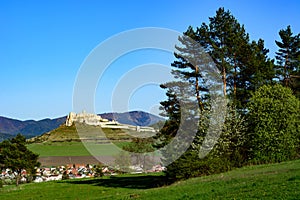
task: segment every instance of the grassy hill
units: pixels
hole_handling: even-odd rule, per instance
[[[115,141],[130,141],[134,135],[143,134],[132,130],[122,129],[118,129],[102,128],[98,126],[92,126],[84,124],[79,124],[75,125],[69,126],[62,125],[55,129],[47,133],[40,135],[42,136],[37,136],[28,140],[28,142],[33,143],[44,143],[65,142],[87,140],[102,141],[103,143],[107,142],[107,139]]]
[[[161,199],[234,199],[299,199],[300,195],[300,160],[284,162],[284,163],[245,167],[221,174],[190,179],[185,181],[178,182],[168,186],[165,183],[165,178],[160,174],[127,175],[112,177],[105,177],[101,179],[69,180],[64,181],[37,183],[25,184],[18,187],[14,186],[6,186],[0,190],[0,199],[25,199]]]
[[[129,143],[134,136],[131,135],[142,134],[132,130],[116,129],[105,128],[101,129],[100,127],[86,125],[84,124],[78,124],[69,127],[62,125],[54,130],[37,137],[29,139],[30,144],[28,144],[28,148],[39,155],[41,159],[42,165],[49,165],[46,163],[42,162],[44,157],[52,157],[53,163],[56,163],[53,159],[58,159],[57,163],[61,164],[67,164],[65,162],[69,162],[69,159],[58,158],[56,157],[76,156],[78,161],[80,156],[91,156],[90,152],[84,146],[87,145],[95,152],[100,156],[113,156],[117,155],[118,151],[115,146],[121,147]],[[84,140],[86,144],[84,145],[81,141]],[[78,128],[80,131],[80,136],[78,133]],[[83,162],[87,158],[82,158]],[[114,145],[110,145],[112,141]]]

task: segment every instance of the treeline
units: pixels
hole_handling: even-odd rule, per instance
[[[300,148],[300,34],[293,34],[290,25],[279,31],[280,41],[275,41],[278,47],[275,58],[268,58],[269,50],[265,47],[263,38],[253,42],[245,29],[231,13],[223,8],[219,8],[214,16],[209,18],[209,24],[204,23],[199,27],[194,28],[190,26],[179,40],[181,44],[177,46],[175,54],[176,60],[172,63],[173,73],[177,81],[166,83],[160,86],[166,90],[168,100],[161,102],[163,115],[167,116],[168,120],[156,139],[156,147],[161,147],[176,139],[176,135],[179,130],[184,132],[189,137],[189,129],[182,130],[181,125],[189,120],[198,119],[197,135],[185,153],[167,167],[167,177],[178,179],[223,172],[243,165],[278,162],[299,158]],[[223,113],[224,119],[213,118],[215,100],[221,97],[226,98],[226,104],[222,107],[218,107],[220,113]],[[210,125],[215,124],[221,124],[220,134],[210,135],[211,144],[204,146]],[[165,163],[168,163],[172,156],[167,149],[164,154]],[[196,102],[197,110],[190,105]],[[219,70],[210,74],[215,68]],[[183,144],[185,140],[181,138]]]

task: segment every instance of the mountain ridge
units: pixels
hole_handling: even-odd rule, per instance
[[[67,116],[60,117],[52,119],[47,118],[39,120],[24,120],[24,121],[16,119],[0,116],[0,141],[4,139],[10,138],[14,136],[19,133],[23,134],[26,138],[30,138],[35,136],[42,135],[42,134],[53,130],[57,128],[66,121]],[[160,117],[153,114],[142,111],[132,111],[126,112],[121,113],[117,112],[106,113],[96,114],[104,118],[110,120],[116,120],[123,124],[127,124],[137,126],[148,126],[164,120],[164,119]]]

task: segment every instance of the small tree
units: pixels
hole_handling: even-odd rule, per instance
[[[25,137],[20,134],[19,133],[16,137],[10,140],[6,140],[1,143],[0,144],[0,165],[4,166],[5,168],[9,168],[13,171],[17,173],[16,180],[16,185],[18,185],[21,178],[21,173],[24,168],[29,176],[29,177],[34,175],[35,173],[35,167],[39,167],[41,165],[38,161],[38,155],[27,149],[26,145],[26,141]]]
[[[116,154],[115,160],[115,164],[117,169],[122,173],[129,172],[130,170],[129,166],[131,165],[131,159],[129,153],[125,151],[121,151],[117,156]]]
[[[95,177],[103,177],[104,176],[103,169],[102,170],[103,166],[100,162],[97,166],[96,164],[94,171],[95,170],[94,178]]]
[[[134,157],[136,162],[132,163],[141,166],[142,166],[144,171],[148,169],[146,168],[153,167],[150,165],[154,163],[150,161],[152,160],[149,158],[151,157],[150,153],[154,151],[154,149],[152,145],[153,143],[152,138],[134,138],[131,143],[128,144],[123,147],[123,149],[129,152],[131,152],[132,157]]]
[[[291,90],[280,85],[270,86],[264,85],[255,92],[250,100],[249,107],[248,121],[249,123],[249,133],[247,136],[248,146],[251,162],[263,163],[274,162],[279,162],[292,159],[297,155],[297,148],[299,148],[299,144],[300,128],[299,124],[300,120],[300,101],[293,95]]]
[[[67,172],[67,170],[65,170],[62,175],[62,180],[66,180],[70,178]]]

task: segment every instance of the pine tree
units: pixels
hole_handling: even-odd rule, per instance
[[[207,26],[204,22],[197,30],[197,34],[199,43],[204,47],[207,53],[209,53],[215,63],[221,72],[223,83],[223,92],[224,96],[227,96],[228,82],[229,77],[235,80],[237,71],[237,53],[239,46],[233,44],[239,43],[243,40],[248,40],[248,36],[245,32],[244,27],[239,24],[237,20],[233,17],[229,11],[227,11],[223,8],[219,8],[216,13],[216,16],[208,18],[210,23]],[[234,71],[235,73],[231,73]],[[232,84],[235,85],[235,83]]]
[[[252,92],[256,91],[260,87],[266,84],[270,84],[274,82],[273,79],[275,76],[274,64],[274,60],[270,60],[267,55],[269,50],[264,47],[264,42],[261,38],[257,42],[253,40],[251,44],[245,45],[243,51],[240,51],[238,60],[240,64],[239,69],[237,80],[237,94],[235,97],[235,103],[238,108],[244,110],[246,107]]]
[[[275,41],[279,49],[277,53],[276,51],[277,69],[277,78],[282,82],[285,87],[290,87],[294,92],[295,93],[299,93],[299,85],[300,57],[300,34],[296,35],[293,35],[292,31],[290,26],[286,26],[288,27],[279,31],[279,34],[281,41]]]
[[[196,34],[191,25],[183,35],[178,38],[180,45],[175,47],[177,51],[174,54],[177,60],[172,63],[173,70],[172,72],[175,77],[176,78],[185,82],[189,82],[193,87],[194,93],[201,111],[204,109],[204,103],[205,95],[208,91],[204,84],[205,80],[203,78],[203,70],[211,61],[204,50],[204,49],[197,41]]]
[[[198,41],[210,55],[221,72],[223,83],[223,94],[230,97],[237,105],[238,107],[243,109],[250,96],[250,92],[272,79],[274,75],[273,64],[267,57],[268,50],[264,48],[264,43],[261,39],[257,42],[254,41],[250,43],[249,35],[245,30],[244,26],[240,24],[230,12],[231,11],[225,11],[223,7],[216,11],[216,16],[209,18],[209,23],[208,25],[204,23],[198,28],[196,36]]]

